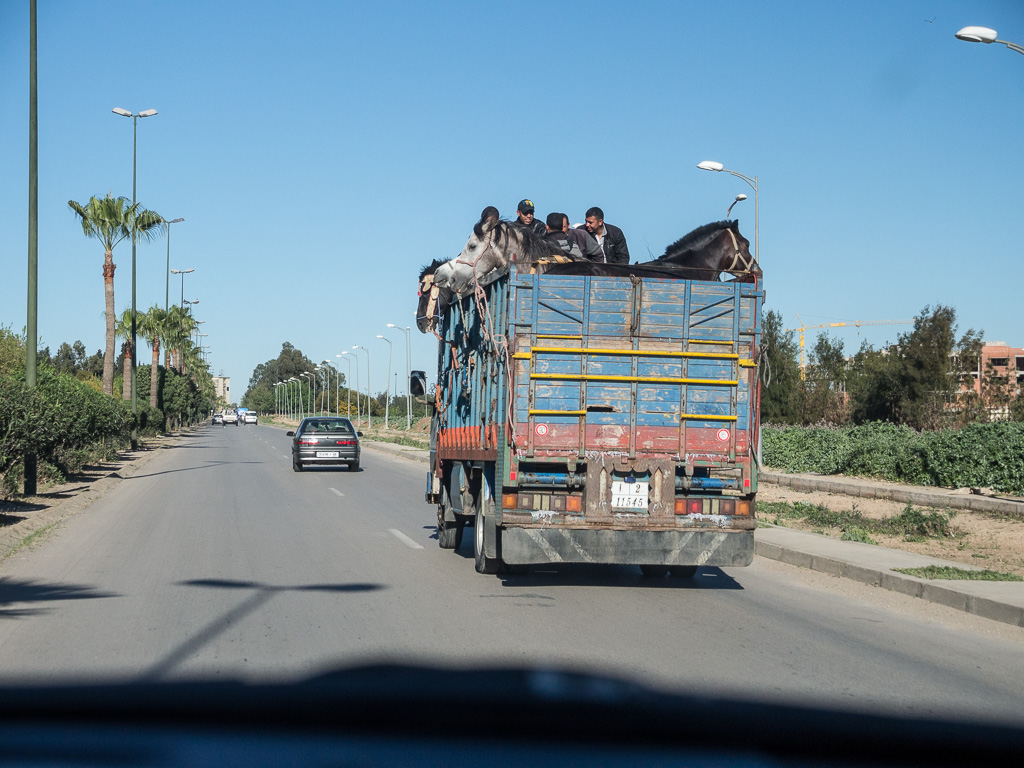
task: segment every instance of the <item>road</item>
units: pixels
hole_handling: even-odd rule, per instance
[[[280,429],[262,426],[204,428],[158,456],[36,545],[0,562],[0,682],[211,678],[290,679],[337,666],[380,660],[453,665],[554,665],[624,676],[667,689],[912,715],[969,717],[1024,724],[1024,631],[906,597],[761,559],[746,569],[703,568],[694,580],[644,580],[636,568],[565,566],[500,578],[474,573],[470,535],[456,553],[437,547],[432,510],[423,501],[425,465],[367,450],[361,471],[291,471],[288,439]]]

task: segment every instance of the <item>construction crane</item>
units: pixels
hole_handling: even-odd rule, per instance
[[[799,337],[799,361],[802,381],[805,379],[806,369],[805,342],[805,330],[850,326],[901,325],[913,324],[913,320],[856,321],[827,323],[807,326],[803,322],[798,313],[794,313],[801,324],[798,328],[785,329],[786,332],[798,331]]]

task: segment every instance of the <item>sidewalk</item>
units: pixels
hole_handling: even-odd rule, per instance
[[[1024,582],[953,581],[924,579],[896,572],[893,568],[912,568],[933,566],[949,566],[970,570],[970,566],[916,554],[855,542],[844,541],[817,534],[763,524],[759,524],[755,534],[755,555],[857,581],[915,597],[1000,622],[1024,627]],[[838,478],[808,475],[792,475],[763,471],[759,480],[802,490],[816,490],[868,498],[887,498],[926,506],[951,507],[1018,515],[1024,515],[1024,500],[989,498],[940,489],[906,486],[856,478]],[[430,453],[423,449],[378,442],[364,442],[364,447],[427,464]]]

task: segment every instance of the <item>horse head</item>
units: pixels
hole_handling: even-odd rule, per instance
[[[700,271],[700,279],[717,280],[721,271],[736,275],[740,280],[751,281],[762,276],[761,270],[749,249],[749,241],[739,232],[737,220],[711,223],[695,229],[666,248],[665,253],[654,261],[663,265],[682,267]]]
[[[447,273],[450,269],[447,262],[436,259],[429,264],[424,266],[419,277],[418,305],[416,312],[416,326],[423,333],[431,332],[436,326],[440,314],[450,301],[451,294],[446,285]]]

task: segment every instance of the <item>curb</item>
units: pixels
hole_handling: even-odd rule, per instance
[[[759,475],[760,481],[801,491],[817,491],[864,498],[877,498],[929,507],[947,507],[1019,517],[1024,517],[1024,501],[961,494],[939,489],[934,490],[884,483],[867,479],[854,479],[763,471]]]
[[[755,532],[755,555],[777,561],[914,597],[988,619],[1024,628],[1024,604],[1017,605],[982,595],[970,593],[967,588],[953,585],[978,585],[978,589],[992,588],[992,582],[939,582],[898,573],[892,570],[857,564],[846,559],[808,551],[758,539]],[[961,564],[947,563],[955,567],[971,569]],[[1015,584],[1017,591],[1021,590],[1021,584],[1008,582],[1005,585]]]

